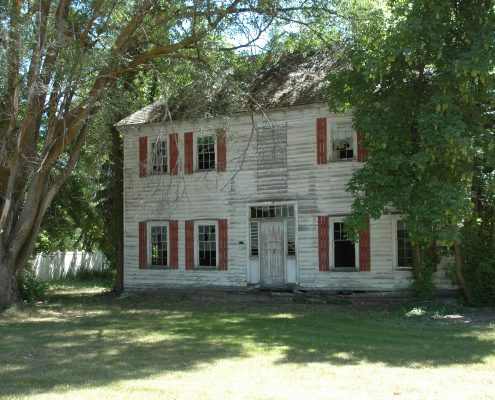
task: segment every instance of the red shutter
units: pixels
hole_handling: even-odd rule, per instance
[[[192,174],[193,172],[193,133],[191,132],[186,132],[184,135],[184,173],[187,174]]]
[[[169,161],[169,166],[170,174],[173,175],[177,175],[178,173],[178,135],[176,134],[170,134],[169,136],[170,140]]]
[[[359,270],[363,272],[370,271],[370,236],[369,221],[367,221],[367,227],[364,229],[359,231]]]
[[[146,221],[143,221],[139,222],[139,233],[138,231],[139,239],[139,269],[143,269],[147,267],[147,225]]]
[[[362,132],[358,132],[357,135],[357,161],[361,162],[365,162],[367,157],[367,152],[364,146],[364,135]]]
[[[146,177],[147,175],[147,137],[140,137],[139,140],[139,176],[142,177]]]
[[[318,245],[319,267],[319,271],[329,271],[329,225],[328,216],[318,216]]]
[[[173,269],[178,269],[178,220],[170,220],[169,223],[169,246],[170,252],[169,263],[169,267]]]
[[[186,220],[185,223],[185,266],[186,270],[190,270],[194,269],[194,220]]]
[[[227,270],[228,266],[228,228],[227,219],[219,219],[218,222],[219,254],[219,259],[218,264],[219,270]]]
[[[316,127],[316,133],[317,155],[317,164],[327,164],[327,119],[322,117],[323,118],[317,118]]]
[[[222,129],[221,129],[217,131],[217,172],[225,172],[226,170],[226,131]]]

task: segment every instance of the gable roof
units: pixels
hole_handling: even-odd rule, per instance
[[[324,52],[316,52],[307,57],[300,52],[276,54],[269,59],[261,70],[247,82],[235,82],[235,78],[232,73],[220,84],[213,88],[213,94],[200,104],[191,105],[190,101],[183,101],[188,98],[186,93],[182,93],[182,98],[170,98],[166,100],[159,100],[143,108],[120,121],[115,125],[120,126],[160,122],[172,117],[176,120],[180,120],[214,114],[219,115],[235,112],[243,112],[249,110],[271,109],[323,102],[323,89],[325,85],[325,76],[332,70],[340,66],[340,61],[332,56],[334,52],[329,50]],[[193,85],[190,89],[191,95],[198,97],[198,88]]]

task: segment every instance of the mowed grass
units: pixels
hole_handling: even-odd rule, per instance
[[[433,302],[425,308],[416,304],[367,304],[365,300],[352,304],[287,304],[261,301],[262,297],[226,295],[217,300],[200,296],[133,296],[119,299],[107,293],[101,285],[61,284],[54,287],[49,303],[13,308],[0,315],[0,399],[30,398],[40,399],[301,399],[495,399],[495,326],[489,323],[453,323],[448,319],[433,319],[431,314],[455,312],[469,315],[472,311],[465,309],[450,310]]]

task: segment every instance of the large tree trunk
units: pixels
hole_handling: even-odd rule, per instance
[[[13,263],[11,259],[5,254],[0,254],[0,309],[5,308],[19,301],[19,294],[17,285],[17,281],[15,278]]]
[[[208,3],[206,10],[198,14],[188,5],[178,8],[177,12],[165,15],[154,0],[144,0],[136,4],[128,18],[120,18],[121,14],[129,11],[127,6],[115,11],[115,5],[105,8],[105,2],[97,1],[88,10],[69,0],[43,1],[29,3],[18,0],[12,0],[1,5],[8,13],[2,20],[2,44],[5,49],[7,63],[1,74],[3,84],[0,93],[0,306],[5,307],[18,300],[17,278],[33,250],[42,219],[50,203],[73,170],[85,141],[90,121],[100,109],[104,97],[120,78],[160,56],[183,57],[202,40],[221,28],[229,15],[244,12],[245,4],[239,0],[231,0],[230,4]],[[173,26],[184,18],[190,22],[190,29],[171,43],[166,33],[162,43],[150,43],[147,35],[140,34],[149,26]],[[117,266],[119,274],[115,289],[122,288],[122,186],[116,191],[117,223]],[[110,39],[115,38],[114,42],[103,49],[90,33],[101,29],[100,35]],[[72,17],[86,12],[82,25]],[[120,166],[117,171],[121,179],[122,170]],[[121,164],[122,156],[115,158]]]
[[[123,242],[124,238],[123,231],[123,146],[119,131],[114,126],[111,130],[112,140],[112,154],[114,174],[114,179],[112,185],[112,191],[111,196],[113,197],[116,241],[115,251],[116,249],[116,273],[113,290],[117,293],[121,293],[123,290],[124,276]]]

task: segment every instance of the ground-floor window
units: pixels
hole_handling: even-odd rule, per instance
[[[399,220],[397,223],[396,235],[397,245],[397,268],[411,268],[412,266],[413,255],[412,246],[408,238],[407,230],[403,221]]]
[[[216,226],[213,224],[203,225],[198,225],[198,263],[199,267],[211,268],[215,268],[217,264],[217,254],[216,231]]]
[[[345,230],[345,226],[343,222],[333,222],[333,248],[334,264],[334,268],[356,268],[356,244],[347,238],[347,234]]]
[[[151,266],[168,266],[168,231],[166,223],[162,225],[152,224],[150,227],[150,258],[149,256]]]
[[[253,256],[258,256],[259,254],[259,243],[258,222],[251,222],[250,225],[250,255]]]

